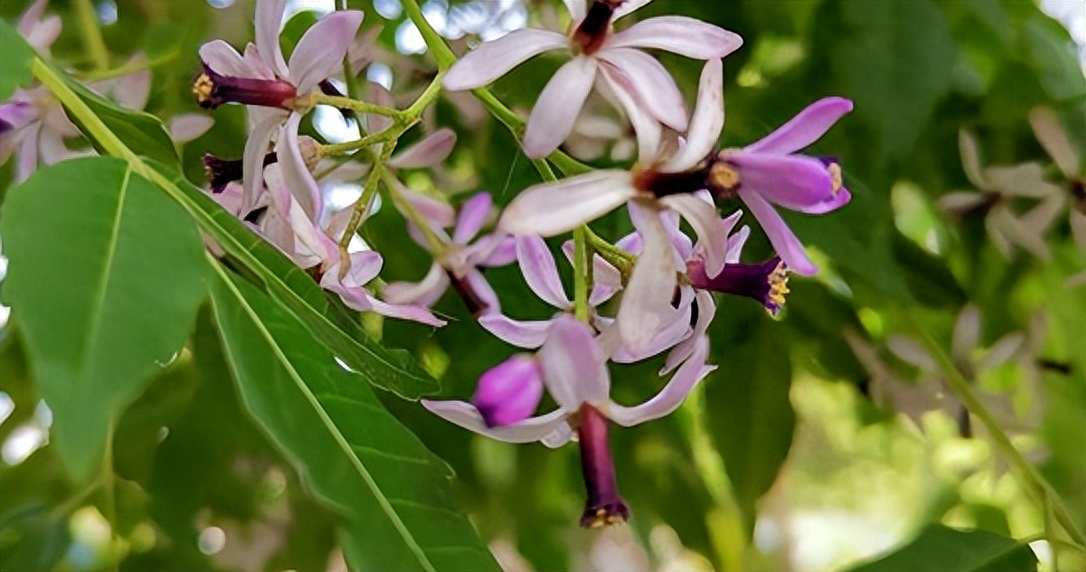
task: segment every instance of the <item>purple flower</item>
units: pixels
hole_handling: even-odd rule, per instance
[[[553,152],[571,133],[579,112],[599,75],[606,84],[605,92],[619,94],[645,110],[656,120],[678,131],[686,130],[687,123],[682,96],[672,78],[659,62],[638,49],[660,49],[701,60],[721,58],[741,47],[742,39],[736,34],[691,18],[676,16],[651,17],[617,33],[612,30],[612,22],[648,3],[641,0],[594,0],[586,7],[585,0],[567,0],[573,22],[573,31],[568,36],[554,31],[527,28],[514,31],[496,40],[484,43],[461,58],[444,78],[444,87],[453,91],[478,88],[492,82],[529,58],[544,52],[566,48],[575,56],[560,68],[543,89],[529,117],[523,143],[526,156],[538,158]]]
[[[296,109],[297,99],[319,89],[320,82],[342,71],[343,60],[363,19],[363,13],[353,10],[337,11],[324,17],[305,32],[292,53],[289,64],[284,59],[279,43],[279,34],[286,0],[262,0],[256,3],[255,18],[256,42],[248,45],[243,56],[222,40],[214,40],[201,46],[200,51],[204,72],[195,81],[193,90],[202,106],[212,108],[227,102],[246,104],[249,112],[249,134],[244,153],[244,173],[245,205],[254,205],[262,178],[263,158],[271,141],[276,139],[284,177],[309,217],[315,221],[322,212],[322,198],[316,183],[306,167],[298,145],[298,129],[304,110]]]
[[[705,364],[709,345],[701,343],[692,357],[683,363],[663,390],[649,401],[634,407],[625,407],[610,401],[610,379],[606,364],[606,353],[588,326],[566,314],[555,319],[544,344],[534,358],[546,388],[560,408],[543,416],[521,418],[512,424],[491,426],[476,406],[466,402],[422,400],[422,404],[432,412],[457,425],[492,438],[513,443],[540,441],[550,447],[558,447],[571,440],[575,432],[581,448],[582,466],[588,497],[580,524],[587,527],[596,527],[623,521],[628,517],[628,510],[618,491],[608,443],[608,419],[626,427],[665,416],[675,410],[699,381],[715,368]],[[520,387],[519,391],[509,392],[517,400],[524,399],[531,381],[519,369],[507,368],[498,373],[516,378],[509,383]],[[526,408],[519,405],[508,409],[522,413]]]
[[[534,412],[540,401],[544,390],[541,371],[538,363],[531,355],[518,354],[485,372],[480,378],[472,403],[479,412],[488,428],[510,425],[524,420]]]
[[[721,195],[738,195],[749,208],[762,226],[774,248],[791,270],[803,275],[812,275],[818,270],[807,256],[804,248],[771,204],[809,214],[824,214],[847,204],[852,196],[842,183],[841,170],[835,161],[804,156],[796,153],[818,139],[841,117],[852,110],[852,102],[843,98],[831,97],[822,99],[809,106],[788,122],[764,138],[741,149],[725,149],[715,157],[710,168],[710,189]]]

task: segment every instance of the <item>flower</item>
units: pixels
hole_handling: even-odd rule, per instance
[[[656,120],[678,131],[686,130],[687,124],[682,96],[670,75],[656,60],[636,48],[655,48],[702,60],[722,58],[740,47],[743,40],[736,34],[688,17],[672,16],[650,18],[619,32],[613,32],[611,23],[648,3],[644,0],[593,0],[586,6],[585,0],[567,0],[574,25],[568,36],[553,31],[529,28],[516,30],[496,40],[484,43],[461,58],[449,71],[444,80],[445,89],[456,91],[478,88],[492,82],[529,58],[547,51],[568,48],[574,57],[559,69],[543,89],[529,117],[523,141],[524,153],[534,159],[552,153],[571,133],[579,112],[598,77],[602,77],[608,89],[642,107]]]
[[[271,141],[277,138],[277,150],[289,188],[296,193],[304,212],[314,221],[322,213],[322,198],[318,187],[309,172],[299,149],[298,130],[301,119],[310,106],[303,97],[319,89],[319,83],[342,71],[342,62],[363,19],[363,13],[355,10],[337,11],[322,18],[305,32],[291,55],[289,63],[285,62],[279,43],[279,34],[286,0],[262,0],[256,3],[254,20],[256,32],[255,44],[249,44],[242,56],[223,40],[213,40],[200,47],[203,72],[195,81],[193,90],[202,106],[212,109],[226,102],[246,104],[249,112],[249,135],[243,157],[245,205],[255,205],[264,166],[263,158]]]
[[[495,417],[486,418],[475,405],[466,402],[422,400],[424,407],[450,422],[480,434],[505,442],[520,443],[539,441],[550,447],[558,447],[570,441],[575,433],[581,450],[582,470],[588,495],[581,521],[583,527],[597,527],[617,523],[628,519],[628,508],[619,493],[608,443],[608,419],[626,427],[666,416],[679,407],[686,396],[714,367],[704,364],[708,354],[708,344],[699,344],[694,355],[680,366],[668,384],[655,397],[635,407],[620,406],[609,399],[610,379],[606,364],[606,353],[588,326],[567,315],[560,315],[554,322],[541,349],[533,358],[543,384],[557,403],[559,409],[538,417],[510,415],[504,420],[517,419],[511,423],[497,425]],[[529,402],[536,378],[534,373],[524,374],[527,367],[519,365],[515,368],[506,362],[487,374],[509,377],[506,382],[520,389],[503,392],[519,403],[503,411],[522,413],[521,400]]]
[[[804,248],[772,205],[809,214],[823,214],[840,208],[849,202],[851,195],[843,185],[840,167],[835,160],[813,158],[796,153],[818,139],[844,115],[853,109],[852,102],[843,98],[829,96],[809,106],[784,125],[760,140],[741,149],[725,149],[716,155],[710,168],[710,188],[716,195],[727,196],[737,195],[747,206],[761,225],[775,250],[790,269],[802,275],[812,275],[818,270],[807,256]]]
[[[1071,207],[1069,215],[1071,231],[1080,250],[1086,251],[1086,174],[1083,170],[1086,166],[1086,162],[1081,159],[1081,146],[1075,146],[1061,126],[1055,112],[1047,108],[1036,108],[1030,111],[1029,119],[1036,137],[1053,160],[1064,177],[1071,199]],[[1067,279],[1066,284],[1070,286],[1086,284],[1086,269]]]
[[[634,226],[642,236],[644,247],[631,273],[617,317],[623,342],[636,352],[645,351],[672,311],[670,301],[682,267],[658,214],[670,210],[678,212],[692,225],[705,246],[704,257],[707,272],[713,276],[724,267],[727,240],[721,228],[715,206],[693,194],[707,186],[704,161],[715,144],[723,123],[722,60],[712,59],[704,66],[699,85],[698,99],[685,144],[677,149],[661,144],[661,129],[659,124],[638,107],[627,101],[626,109],[634,125],[639,142],[639,162],[630,170],[608,169],[534,186],[522,192],[508,205],[499,222],[500,229],[516,234],[535,234],[549,236],[570,230],[626,203]]]
[[[1064,195],[1059,187],[1045,180],[1043,169],[1038,163],[1028,163],[1011,166],[991,166],[981,169],[976,138],[964,129],[959,132],[959,146],[963,168],[969,180],[979,191],[960,191],[948,193],[939,199],[939,205],[945,210],[963,216],[984,212],[986,228],[993,244],[1005,257],[1010,258],[1019,247],[1042,259],[1050,258],[1050,251],[1043,237],[1063,205]],[[1042,201],[1020,217],[1014,210],[1011,203],[1016,198],[1030,198]]]

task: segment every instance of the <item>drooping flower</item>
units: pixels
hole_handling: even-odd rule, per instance
[[[843,185],[841,170],[836,160],[808,157],[797,153],[818,139],[844,115],[852,110],[852,102],[843,98],[829,96],[809,106],[781,127],[760,140],[740,149],[725,149],[717,154],[710,167],[710,188],[716,195],[740,197],[761,225],[775,250],[790,269],[802,275],[812,275],[818,270],[807,256],[803,246],[772,205],[809,214],[823,214],[837,209],[850,202],[851,194]]]
[[[311,105],[304,98],[318,89],[321,82],[342,71],[342,62],[363,19],[363,12],[352,10],[337,11],[323,17],[305,32],[292,53],[288,66],[279,44],[279,36],[286,0],[262,0],[256,3],[255,18],[256,44],[249,44],[242,56],[223,40],[213,40],[200,47],[203,72],[195,81],[193,90],[202,106],[212,109],[227,102],[246,104],[249,114],[249,133],[243,157],[245,204],[254,205],[262,181],[263,159],[273,138],[277,140],[278,157],[289,187],[296,195],[305,213],[315,221],[323,211],[321,194],[299,151],[298,130],[302,117]]]
[[[939,199],[939,205],[946,210],[964,217],[976,212],[983,214],[986,228],[994,246],[1006,257],[1011,257],[1017,248],[1021,248],[1042,259],[1050,258],[1050,250],[1043,237],[1064,205],[1065,195],[1059,187],[1045,180],[1043,168],[1037,163],[1027,163],[1010,166],[992,166],[981,168],[977,142],[974,136],[962,129],[959,133],[959,146],[963,168],[969,180],[979,190],[950,192]],[[1020,216],[1014,209],[1012,203],[1015,198],[1037,199],[1041,202]]]
[[[598,527],[618,523],[627,519],[629,511],[619,492],[608,442],[608,420],[624,426],[630,426],[665,416],[676,410],[695,385],[715,368],[704,364],[708,354],[708,344],[699,344],[694,354],[680,366],[666,386],[655,397],[637,406],[627,408],[610,400],[610,382],[606,353],[588,326],[565,314],[555,319],[544,344],[534,358],[543,383],[558,405],[556,411],[537,417],[520,417],[527,408],[520,405],[531,401],[537,377],[504,364],[496,375],[509,375],[508,383],[520,388],[502,391],[518,404],[504,409],[513,423],[498,425],[494,416],[484,417],[476,406],[468,402],[423,400],[422,404],[430,411],[455,424],[480,434],[505,442],[520,443],[539,441],[550,447],[558,447],[572,440],[575,433],[581,450],[582,469],[588,497],[581,520],[582,527]]]
[[[552,50],[569,49],[574,58],[559,69],[543,89],[529,117],[523,143],[525,154],[535,159],[553,152],[571,133],[579,112],[599,76],[609,89],[643,108],[656,120],[678,131],[686,130],[687,124],[682,96],[671,77],[661,64],[639,49],[655,48],[702,60],[722,58],[740,47],[743,40],[736,34],[688,17],[668,16],[649,18],[617,33],[612,30],[612,22],[647,4],[647,0],[591,0],[567,0],[574,26],[568,36],[553,31],[529,28],[514,31],[496,40],[484,43],[461,58],[444,78],[445,88],[454,91],[478,88],[490,83],[533,56]]]

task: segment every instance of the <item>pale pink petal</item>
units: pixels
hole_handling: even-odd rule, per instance
[[[42,130],[41,122],[32,124],[26,128],[18,153],[18,160],[15,166],[14,182],[20,183],[26,180],[37,168],[39,159],[38,155],[39,141]]]
[[[453,234],[452,240],[458,244],[466,244],[477,235],[490,216],[493,202],[490,194],[483,192],[473,196],[461,206],[459,216]]]
[[[635,351],[624,345],[620,345],[611,355],[611,359],[617,363],[631,363],[644,360],[663,352],[690,338],[692,331],[690,320],[691,310],[689,300],[685,305],[676,310],[671,311],[669,315],[664,321],[664,325],[657,330],[648,344],[641,351]],[[693,288],[687,287],[683,291],[692,293]],[[685,298],[693,298],[690,294],[684,294]]]
[[[913,340],[907,337],[899,335],[890,335],[887,340],[887,348],[895,355],[902,360],[923,370],[932,371],[938,368],[935,362],[924,348],[919,344]]]
[[[144,69],[118,78],[112,91],[114,100],[123,107],[135,110],[144,110],[150,95],[152,76],[150,69]],[[147,57],[140,54],[130,59],[127,63],[137,65],[141,63],[146,64]]]
[[[570,14],[571,22],[576,23],[580,22],[586,16],[586,5],[589,0],[563,0],[563,2],[567,8]]]
[[[365,90],[366,92],[365,101],[381,106],[390,108],[394,108],[396,104],[390,92],[383,86],[375,82],[367,82]],[[374,114],[367,114],[365,117],[366,126],[371,132],[375,133],[386,129],[391,126],[393,122],[392,118]]]
[[[589,295],[589,304],[594,307],[599,305],[611,298],[623,287],[621,273],[598,254],[593,254],[592,263],[592,290]],[[574,244],[572,240],[567,240],[562,244],[562,249],[568,261],[573,265],[574,259]]]
[[[1058,118],[1053,110],[1046,108],[1035,108],[1029,112],[1029,119],[1035,135],[1041,144],[1065,176],[1069,178],[1079,175],[1081,160],[1075,146],[1070,140],[1062,127]]]
[[[711,277],[718,275],[723,268],[726,260],[727,248],[727,233],[721,224],[721,220],[714,205],[705,202],[695,196],[687,194],[677,194],[661,198],[660,202],[680,213],[691,225],[694,229],[701,245],[707,275]]]
[[[373,311],[388,317],[412,321],[436,327],[441,327],[446,326],[447,322],[438,318],[431,313],[427,308],[413,305],[399,305],[389,304],[371,296],[369,301]]]
[[[981,317],[979,309],[971,304],[964,307],[959,314],[956,321],[952,338],[951,354],[955,359],[965,363],[969,362],[972,350],[976,348],[979,340],[981,325]]]
[[[360,251],[349,254],[351,265],[341,282],[347,287],[364,286],[377,277],[383,265],[383,259],[380,254],[374,251]],[[339,266],[338,260],[322,278],[322,285],[329,274],[338,280]],[[333,267],[336,272],[331,272]]]
[[[621,87],[633,95],[634,101],[645,108],[652,116],[665,125],[677,131],[685,131],[688,123],[683,97],[671,76],[658,61],[643,52],[629,48],[615,48],[598,51],[596,55],[606,66],[610,66],[615,73],[611,79],[620,78]]]
[[[624,0],[614,11],[612,15],[612,20],[616,20],[625,16],[637,10],[651,2],[653,0]]]
[[[552,320],[527,321],[515,320],[499,313],[491,313],[481,316],[478,320],[479,324],[490,333],[505,342],[518,347],[529,349],[537,348],[545,342]]]
[[[660,123],[637,101],[629,86],[629,82],[625,75],[610,66],[603,66],[599,69],[604,80],[603,84],[609,89],[609,93],[618,103],[625,112],[634,130],[637,141],[638,155],[638,163],[644,165],[652,164],[657,157],[662,136]]]
[[[548,82],[540,94],[529,116],[523,140],[523,150],[529,158],[540,158],[553,152],[569,135],[581,109],[592,87],[596,74],[597,64],[594,58],[579,56],[562,66]]]
[[[725,120],[723,92],[722,62],[718,59],[712,59],[707,62],[703,69],[700,80],[696,106],[691,120],[685,143],[659,170],[667,172],[679,172],[689,170],[705,159],[716,145]]]
[[[1023,334],[1016,332],[1004,336],[997,341],[977,364],[975,369],[978,373],[992,369],[1001,365],[1014,356],[1020,350],[1025,346],[1026,339]]]
[[[341,72],[344,58],[363,19],[363,12],[356,10],[340,10],[324,16],[304,33],[291,55],[289,64],[290,78],[297,88],[299,94],[305,94],[317,87],[318,83]]]
[[[559,276],[554,258],[543,239],[535,235],[523,235],[516,238],[517,255],[520,269],[531,290],[542,300],[559,309],[566,309],[572,305],[566,295]]]
[[[705,339],[707,330],[716,314],[716,307],[711,293],[703,290],[697,292],[695,303],[698,309],[698,319],[690,336],[678,344],[668,353],[664,365],[658,374],[662,376],[667,374],[680,364],[688,359],[695,351],[700,340]]]
[[[501,311],[500,302],[496,293],[479,270],[471,268],[460,278],[466,286],[485,307],[479,310],[483,315],[491,313],[496,313]]]
[[[36,50],[47,54],[50,48],[59,36],[62,30],[62,21],[60,16],[54,14],[47,17],[39,22],[33,29],[30,34],[25,36],[28,43]]]
[[[477,88],[489,84],[526,60],[545,51],[566,48],[568,44],[565,36],[552,31],[529,28],[523,28],[511,32],[500,38],[484,43],[464,56],[450,69],[442,82],[446,90],[457,91]]]
[[[550,394],[562,409],[571,413],[577,411],[582,403],[597,404],[605,403],[609,396],[610,380],[606,365],[606,359],[589,326],[566,314],[560,314],[552,321],[546,340],[537,355],[543,371],[544,382]]]
[[[456,142],[456,133],[449,128],[442,128],[430,134],[425,138],[392,157],[387,164],[395,168],[422,168],[436,165],[445,160],[452,151]]]
[[[744,225],[739,231],[729,237],[728,242],[728,252],[726,256],[726,264],[736,263],[740,262],[742,249],[750,235],[751,230],[749,226]],[[742,211],[738,211],[729,218],[738,218],[742,215]]]
[[[24,12],[21,16],[17,24],[17,30],[24,38],[28,37],[39,23],[48,5],[48,0],[35,0]]]
[[[790,154],[805,148],[820,138],[843,116],[854,108],[850,100],[838,97],[828,97],[819,100],[807,107],[786,123],[762,139],[744,148],[751,152]]]
[[[634,353],[646,351],[658,330],[662,327],[673,310],[670,304],[677,281],[673,248],[659,217],[650,215],[641,217],[644,222],[637,228],[643,237],[645,247],[634,266],[616,317],[622,342]]]
[[[267,152],[273,135],[280,127],[287,117],[282,114],[276,113],[267,116],[250,130],[243,154],[243,183],[245,190],[245,199],[243,203],[243,210],[248,210],[255,202],[263,185],[264,157]]]
[[[617,170],[601,170],[553,182],[536,185],[520,193],[506,208],[498,224],[500,229],[513,234],[537,234],[543,236],[551,236],[565,232],[603,215],[624,203],[637,193],[632,186],[629,172]]]
[[[398,281],[389,283],[385,286],[383,296],[388,302],[396,304],[414,304],[424,306],[432,306],[444,293],[449,285],[449,278],[444,268],[438,264],[433,264],[424,278],[417,283]]]
[[[277,79],[277,73],[268,65],[255,44],[249,42],[246,46],[242,56],[249,75],[256,78],[272,80]]]
[[[454,226],[456,218],[456,210],[446,202],[442,201],[412,190],[397,181],[395,185],[397,193],[409,202],[414,209],[435,229],[441,229]]]
[[[253,75],[249,66],[235,49],[223,40],[216,39],[203,44],[199,49],[199,55],[202,61],[215,72],[222,75],[238,77],[249,77]]]
[[[708,354],[708,344],[706,338],[701,338],[692,354],[676,372],[670,381],[658,394],[648,401],[635,407],[625,407],[612,403],[606,413],[611,420],[623,426],[630,426],[663,417],[675,411],[701,380],[717,367],[705,364]]]
[[[516,259],[515,237],[502,233],[496,233],[479,238],[475,244],[480,248],[477,257],[477,265],[487,267],[499,267],[513,263]]]
[[[279,37],[287,0],[261,0],[256,3],[254,21],[256,46],[265,62],[274,66],[274,70],[280,77],[285,79],[289,77],[288,69],[283,57],[282,51],[279,43]]]
[[[804,247],[774,208],[757,193],[740,188],[738,192],[739,196],[748,207],[760,224],[778,255],[782,258],[791,270],[803,276],[810,276],[817,273],[817,268],[807,255]]]
[[[739,35],[693,18],[682,16],[661,16],[647,19],[611,36],[604,45],[604,49],[624,47],[661,49],[695,59],[704,60],[723,57],[733,52],[743,45],[743,40]]]
[[[989,190],[990,187],[981,171],[978,145],[975,137],[969,132],[962,128],[959,132],[959,148],[963,169],[971,183],[978,189]]]
[[[279,166],[281,165],[284,181],[291,193],[311,220],[318,220],[323,212],[323,199],[320,189],[308,168],[301,154],[298,132],[299,125],[302,117],[300,113],[291,113],[287,121],[281,129],[276,148]]]
[[[993,190],[1007,195],[1034,198],[1042,198],[1050,196],[1064,194],[1063,188],[1044,181],[1044,169],[1038,163],[1028,163],[1012,166],[993,166],[984,170],[985,177]]]
[[[947,211],[961,213],[969,211],[985,203],[989,200],[986,196],[980,193],[960,191],[946,194],[938,199],[938,203],[941,208]]]
[[[208,131],[214,124],[214,119],[208,116],[199,114],[183,114],[171,118],[168,123],[168,130],[173,140],[179,143],[185,143],[196,139]]]
[[[1044,228],[1028,227],[1007,208],[992,209],[986,219],[990,232],[994,227],[993,239],[1002,234],[1002,238],[1024,249],[1039,258],[1046,260],[1050,258],[1051,252],[1042,235]],[[1045,208],[1043,204],[1034,208]],[[1003,253],[1009,256],[1009,249]],[[996,238],[997,247],[1001,246]]]
[[[447,421],[474,432],[500,441],[512,443],[527,443],[541,440],[557,430],[559,426],[565,424],[566,413],[560,409],[543,416],[533,417],[513,425],[489,428],[476,408],[469,403],[460,401],[439,401],[422,399],[421,403],[425,408]]]

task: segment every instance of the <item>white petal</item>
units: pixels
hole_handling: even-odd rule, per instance
[[[1025,344],[1025,337],[1022,333],[1015,332],[1004,336],[997,341],[989,350],[976,366],[977,373],[997,367],[1005,362],[1016,354]]]
[[[565,314],[561,314],[552,321],[547,338],[537,355],[544,374],[544,382],[550,394],[564,411],[573,412],[579,409],[582,403],[604,403],[609,398],[610,380],[606,365],[606,357],[588,326]]]
[[[616,317],[622,341],[633,352],[643,352],[650,344],[657,331],[664,325],[664,321],[672,311],[670,304],[677,281],[673,249],[658,216],[644,216],[645,224],[638,228],[644,239],[644,248],[633,269]]]
[[[942,209],[950,212],[963,213],[975,208],[988,201],[987,197],[981,193],[962,191],[945,194],[939,198],[938,203]]]
[[[676,372],[670,381],[658,394],[648,401],[635,407],[627,407],[611,404],[607,412],[608,417],[613,421],[624,426],[630,426],[663,417],[673,412],[680,406],[687,396],[706,375],[717,368],[713,366],[709,366],[705,363],[708,356],[708,339],[700,338],[692,354]]]
[[[252,77],[252,73],[240,54],[231,46],[223,40],[215,39],[200,46],[199,53],[201,60],[217,73],[222,75],[238,77]]]
[[[638,164],[648,165],[654,162],[657,157],[661,141],[662,131],[660,123],[637,101],[635,96],[631,93],[627,78],[619,71],[609,66],[603,66],[600,70],[609,94],[616,99],[628,117],[636,135],[638,151]]]
[[[1035,198],[1041,198],[1054,195],[1063,195],[1063,189],[1044,180],[1044,169],[1038,163],[1028,163],[1019,165],[990,167],[984,170],[984,174],[992,189],[1008,195]]]
[[[545,342],[552,320],[528,321],[515,320],[498,313],[491,313],[481,316],[478,320],[479,324],[490,333],[509,344],[523,348],[532,349],[540,347]]]
[[[558,429],[560,425],[565,424],[566,413],[560,409],[543,416],[529,418],[517,424],[500,427],[488,428],[478,410],[470,403],[459,401],[438,401],[422,399],[421,403],[426,409],[450,422],[479,434],[501,441],[512,443],[527,443],[541,440]]]
[[[284,181],[291,193],[311,220],[316,221],[323,215],[323,197],[320,189],[308,168],[301,153],[298,130],[301,119],[301,113],[291,113],[287,121],[280,130],[277,147],[277,157],[282,170]]]
[[[900,359],[915,366],[927,371],[935,371],[938,367],[934,360],[922,346],[913,340],[907,337],[899,335],[891,335],[887,340],[887,348]]]
[[[388,283],[384,289],[383,296],[388,303],[399,304],[415,304],[423,306],[431,306],[439,300],[449,286],[449,278],[444,268],[438,264],[433,264],[424,278],[418,283],[399,281]]]
[[[260,0],[256,5],[254,20],[256,47],[266,64],[274,66],[274,70],[280,77],[285,79],[289,76],[288,69],[284,60],[279,41],[279,37],[285,8],[287,0]]]
[[[253,206],[263,186],[263,162],[272,136],[286,118],[284,114],[270,114],[251,129],[243,153],[243,182],[245,190],[242,208],[245,212]]]
[[[626,0],[621,3],[617,9],[615,9],[612,15],[612,20],[617,20],[637,10],[651,2],[653,0]]]
[[[1079,175],[1080,157],[1056,115],[1050,108],[1035,108],[1029,112],[1029,119],[1034,132],[1038,140],[1066,177],[1071,178]]]
[[[529,116],[523,140],[524,153],[530,158],[536,159],[550,154],[568,137],[594,82],[597,66],[595,58],[577,57],[562,66],[548,82],[540,94]]]
[[[326,15],[310,27],[302,36],[291,55],[289,67],[292,80],[300,94],[310,93],[321,81],[342,72],[342,63],[363,19],[363,12],[355,10],[342,10]]]
[[[558,273],[554,258],[543,239],[536,235],[521,235],[516,238],[517,259],[522,273],[531,290],[542,300],[559,309],[565,309],[571,306],[571,302],[566,295]]]
[[[498,224],[499,229],[512,234],[537,234],[543,236],[551,236],[565,232],[605,214],[623,204],[637,192],[632,187],[629,172],[617,170],[601,170],[553,182],[536,185],[520,193],[506,208]]]
[[[564,35],[552,31],[529,28],[521,28],[492,41],[486,42],[464,56],[450,69],[442,82],[446,90],[453,91],[473,89],[487,85],[528,59],[543,52],[567,47],[567,40]]]
[[[605,44],[604,49],[614,47],[651,48],[660,49],[696,59],[705,60],[724,57],[742,46],[743,40],[739,35],[693,18],[681,16],[661,16],[647,19],[613,35]]]
[[[952,338],[951,356],[963,363],[969,362],[970,353],[977,345],[979,340],[981,324],[981,317],[979,309],[971,304],[964,307],[960,312],[956,320]]]
[[[697,102],[687,135],[685,145],[660,168],[663,172],[681,172],[692,168],[707,157],[716,145],[725,121],[723,91],[722,62],[718,59],[708,60],[703,69],[699,85]]]
[[[977,188],[983,190],[989,190],[990,186],[981,173],[979,151],[976,139],[972,134],[964,129],[959,130],[959,150],[962,162],[963,169],[971,183]]]
[[[179,143],[185,143],[193,140],[199,137],[208,131],[214,124],[214,119],[208,116],[199,114],[183,114],[171,118],[168,124],[168,130],[173,140]]]
[[[695,196],[688,195],[672,195],[659,199],[662,203],[680,213],[693,227],[698,237],[704,260],[706,273],[710,278],[718,275],[724,267],[727,253],[727,234],[714,205],[708,204]]]
[[[453,149],[456,142],[456,133],[449,128],[443,128],[434,132],[392,157],[387,164],[396,168],[420,168],[432,166],[439,164],[446,159]]]
[[[645,107],[648,112],[660,122],[677,131],[685,131],[687,127],[687,117],[682,95],[671,76],[659,62],[647,54],[631,48],[602,49],[595,55],[624,79],[621,86],[634,96],[635,102]]]

